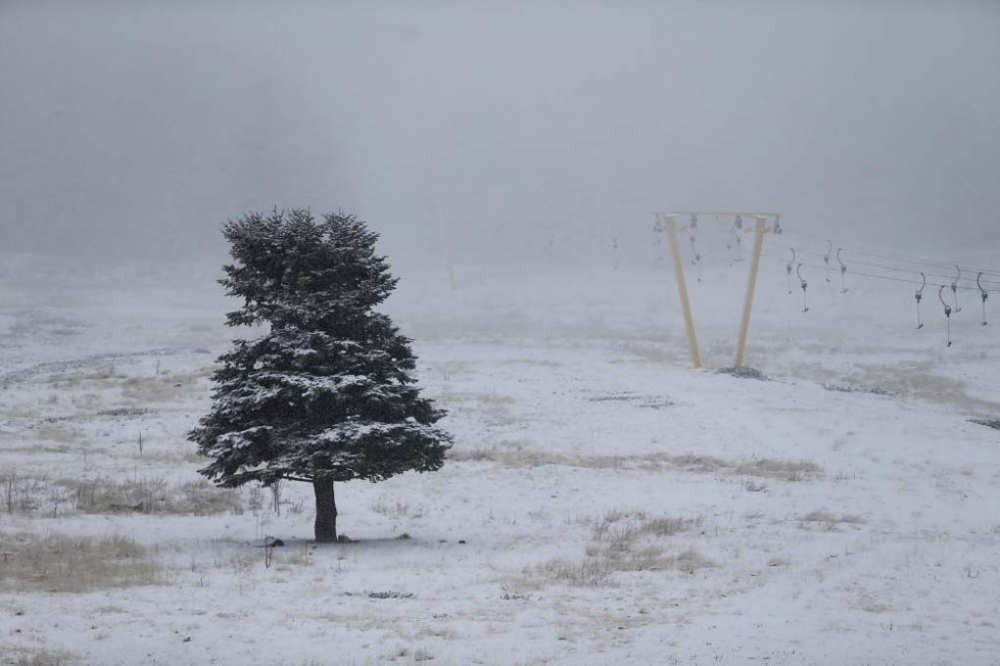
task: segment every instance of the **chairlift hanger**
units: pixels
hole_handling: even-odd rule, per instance
[[[833,246],[832,241],[827,240],[828,247],[826,253],[823,258],[825,266],[825,279],[827,283],[831,282],[829,275],[830,271],[830,267],[829,264]]]
[[[982,287],[980,280],[983,274],[981,271],[977,276],[976,281],[981,293],[982,307],[982,321],[981,325],[986,327],[987,323],[986,316],[986,302],[989,296],[988,291]]]
[[[920,311],[920,305],[922,298],[922,292],[927,283],[925,274],[921,272],[922,283],[920,287],[916,292],[915,295],[917,314],[917,330],[923,329],[923,324],[921,320]]]
[[[919,266],[931,266],[941,268],[948,268],[955,264],[938,261],[934,261],[887,251],[871,250],[857,245],[843,244],[839,245],[846,250],[855,252],[859,254],[893,260]],[[973,271],[982,271],[984,275],[1000,277],[1000,270],[976,267],[972,267],[967,265],[965,269]],[[802,232],[795,233],[802,238],[825,242],[825,239]],[[914,273],[919,272],[913,269]],[[937,277],[947,277],[938,275]]]
[[[941,285],[939,291],[939,299],[943,306],[945,315],[947,319],[947,333],[948,337],[947,342],[947,347],[952,347],[952,342],[950,330],[950,319],[952,312],[952,307],[943,299],[943,293],[946,287],[945,285]]]
[[[700,262],[701,258],[701,255],[696,246],[696,236],[693,230],[689,235],[689,241],[692,252],[691,264],[695,266],[697,271],[696,279],[698,283],[702,282]]]
[[[903,274],[919,275],[921,271],[909,268],[904,268],[865,261],[857,259],[851,260],[855,264]],[[926,277],[939,278],[950,280],[954,279],[954,275],[946,275],[939,273],[925,272]],[[826,255],[822,254],[817,251],[801,250],[804,255],[809,255],[826,259]],[[981,282],[986,285],[1000,285],[1000,281],[986,280]],[[973,282],[975,278],[967,277],[961,277],[959,281]],[[963,287],[960,283],[957,289],[978,289],[972,286]],[[987,271],[983,271],[981,275],[989,275]]]
[[[840,293],[844,294],[848,292],[848,288],[846,288],[845,279],[845,275],[847,271],[847,266],[841,257],[841,253],[844,248],[838,248],[836,253],[837,259],[840,265],[842,288]]]
[[[961,278],[961,267],[956,264],[955,266],[957,270],[957,275],[952,282],[950,286],[952,292],[955,305],[954,311],[956,314],[962,311],[962,310],[958,303],[957,298],[957,290],[958,282]]]
[[[796,259],[796,251],[794,247],[788,247],[792,254],[791,258],[786,266],[787,279],[788,283],[788,294],[791,295],[792,294],[791,281],[791,275],[792,269]]]
[[[806,295],[808,284],[806,280],[802,277],[801,270],[803,264],[800,262],[796,268],[796,274],[800,281],[800,285],[803,293],[803,313],[807,313],[809,310],[806,299]]]
[[[859,277],[918,285],[922,283],[921,279],[917,279],[904,277],[897,277],[863,272],[851,269],[850,273]],[[787,264],[787,259],[766,253],[762,253],[762,258],[779,263],[783,265]],[[803,261],[802,265],[807,268],[813,268],[817,270],[823,270],[824,266],[816,262],[815,264]],[[941,287],[942,283],[927,281],[925,285],[933,287]],[[968,287],[959,285],[958,290],[980,290],[975,286]],[[987,289],[988,292],[1000,292],[1000,289]],[[945,289],[951,286],[944,284]]]

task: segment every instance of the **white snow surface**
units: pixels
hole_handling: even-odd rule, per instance
[[[916,331],[912,288],[857,282],[848,293],[812,275],[809,313],[801,313],[801,292],[786,295],[784,266],[763,264],[746,361],[771,379],[764,382],[712,371],[732,364],[747,264],[704,269],[700,283],[688,275],[706,370],[691,369],[670,266],[457,270],[457,282],[406,273],[385,310],[415,343],[420,387],[450,413],[440,424],[456,436],[451,458],[439,473],[403,475],[381,483],[338,483],[339,529],[352,543],[312,544],[312,494],[306,484],[286,483],[280,516],[265,502],[236,512],[198,515],[81,512],[70,506],[0,513],[0,551],[17,551],[13,535],[128,536],[147,548],[159,569],[154,584],[58,593],[0,578],[0,662],[91,664],[736,664],[1000,664],[1000,432],[969,422],[973,418],[1000,418],[1000,322],[980,327],[978,297],[966,291],[966,307],[953,318],[954,347],[945,348],[944,315],[932,293],[923,302],[924,330]],[[161,479],[174,486],[198,479],[199,460],[185,434],[208,408],[212,362],[232,338],[258,335],[223,327],[223,313],[233,307],[210,280],[164,285],[142,280],[47,276],[41,284],[22,274],[0,301],[0,472],[53,479]],[[264,536],[284,539],[266,567]],[[653,527],[661,517],[677,527],[659,532]]]

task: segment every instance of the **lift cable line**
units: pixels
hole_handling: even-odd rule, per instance
[[[937,286],[939,290],[939,297],[946,317],[947,337],[947,348],[953,347],[950,323],[951,316],[958,312],[944,298],[945,289],[951,289],[954,284],[927,282],[926,275],[922,273],[920,281],[897,277],[865,273],[851,270],[850,273],[861,277],[905,283],[911,283],[921,285],[915,293],[915,297],[917,312],[917,331],[924,327],[920,314],[920,306],[923,291],[926,286]],[[956,286],[955,290],[979,290],[983,306],[983,316],[981,325],[986,327],[986,303],[988,299],[990,290],[985,289],[981,284],[975,287]],[[803,312],[810,311],[805,301],[806,296],[807,282],[803,279],[800,271],[802,267],[822,269],[819,265],[800,262],[797,268],[797,274],[800,279],[803,292]],[[763,258],[778,262],[784,263],[784,259],[771,255],[763,254]]]
[[[896,252],[878,249],[874,249],[841,242],[840,246],[845,250],[874,257],[927,267],[931,266],[940,269],[953,267],[954,263],[927,259],[906,255]],[[1000,278],[1000,269],[992,269],[967,265],[963,268],[969,272],[980,272],[984,274]],[[817,244],[825,243],[826,239],[802,232],[796,232],[795,235],[803,239],[813,241]]]
[[[881,275],[849,269],[847,273],[855,276],[892,281],[896,282],[920,285],[925,282],[919,278],[907,278]],[[787,264],[787,259],[764,253],[761,257],[777,263]],[[800,262],[804,266],[808,268],[815,268],[822,271],[823,267],[822,265],[805,262]],[[926,286],[943,286],[950,289],[950,283],[926,282]],[[979,291],[980,287],[958,285],[957,290],[970,290]],[[1000,289],[991,289],[987,292],[1000,292]]]
[[[913,275],[924,275],[951,280],[956,276],[939,273],[920,271],[909,268],[901,268],[897,266],[893,266],[865,261],[856,259],[852,259],[851,263],[894,272],[905,273]],[[816,251],[802,250],[800,247],[799,252],[804,255],[816,257],[827,257],[823,255]],[[1000,280],[982,280],[979,284],[989,284],[1000,285]],[[976,279],[969,277],[961,277],[960,281],[974,282]],[[979,275],[985,275],[985,272],[980,272]]]
[[[959,275],[939,273],[928,271],[921,271],[910,268],[906,268],[867,261],[853,259],[852,263],[894,272],[905,273],[915,276],[923,273],[928,276],[946,279],[951,281],[976,283],[976,279],[971,277],[961,277],[963,268],[955,264],[939,264],[943,266],[953,267],[958,270]],[[800,241],[797,245],[799,253],[815,257],[826,257],[818,251],[802,250],[802,245],[811,245],[818,246],[819,242],[809,241]],[[980,280],[977,284],[1000,285],[1000,280]],[[979,273],[986,276],[989,271],[983,270]],[[866,253],[862,250],[856,251],[860,253]],[[845,249],[848,247],[843,245],[841,249]],[[975,287],[964,287],[970,289]]]

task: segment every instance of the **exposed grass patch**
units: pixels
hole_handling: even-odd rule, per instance
[[[478,403],[489,406],[504,405],[509,405],[515,403],[516,399],[511,396],[503,395],[496,392],[488,391],[489,392],[469,393],[445,392],[435,398],[438,402],[451,404],[462,403]]]
[[[95,514],[134,512],[152,514],[183,514],[206,515],[228,512],[239,513],[243,508],[243,501],[239,491],[219,488],[202,479],[171,486],[163,478],[129,479],[118,481],[99,477],[91,480],[53,479],[47,476],[20,475],[14,468],[0,469],[0,509],[10,514],[42,512],[54,515],[69,510]]]
[[[414,593],[406,593],[395,591],[372,591],[367,593],[368,598],[384,600],[387,599],[409,599],[414,597]]]
[[[138,407],[131,406],[127,407],[122,407],[97,411],[96,415],[101,417],[122,418],[137,418],[152,412],[154,410]]]
[[[861,516],[852,514],[843,514],[839,515],[823,510],[815,510],[803,516],[800,520],[806,523],[823,523],[833,525],[844,523],[851,524],[861,524],[865,522]]]
[[[805,461],[786,461],[771,459],[761,459],[752,462],[739,465],[736,470],[737,474],[749,476],[781,479],[789,481],[797,481],[817,476],[822,473],[822,468],[817,464]]]
[[[48,442],[54,442],[60,444],[68,444],[74,442],[80,442],[83,438],[85,434],[81,430],[60,425],[53,422],[46,422],[35,428],[33,434],[35,439]]]
[[[718,369],[716,372],[719,374],[727,374],[738,378],[751,379],[759,381],[771,381],[768,376],[758,369],[747,366],[733,366]]]
[[[446,453],[446,458],[451,461],[462,462],[480,462],[489,461],[494,462],[498,460],[498,456],[496,451],[482,447],[477,447],[470,450],[453,448]]]
[[[970,422],[979,425],[998,430],[1000,430],[1000,419],[971,419]]]
[[[99,478],[73,484],[77,509],[86,513],[106,513],[127,512],[207,515],[228,512],[240,512],[244,506],[239,491],[219,488],[204,480],[193,481],[174,486],[170,485],[162,478],[115,481]]]
[[[392,519],[398,519],[404,517],[420,518],[423,514],[423,510],[419,507],[415,508],[404,502],[389,500],[385,495],[381,495],[372,503],[371,507],[374,512]]]
[[[829,383],[821,385],[825,390],[834,392],[853,393],[862,393],[890,397],[896,395],[896,391],[890,389],[879,385],[861,384],[834,384]]]
[[[703,521],[702,517],[694,518],[674,518],[660,517],[658,518],[650,518],[643,520],[639,527],[641,533],[651,534],[655,536],[670,536],[682,532],[695,531],[701,528]]]
[[[525,599],[528,592],[550,585],[565,585],[577,587],[594,587],[613,586],[615,574],[673,570],[691,574],[698,570],[718,566],[696,550],[689,548],[674,556],[666,555],[662,538],[699,529],[704,521],[700,518],[647,517],[644,512],[624,512],[613,509],[594,525],[591,542],[585,547],[585,557],[577,562],[558,558],[525,570],[518,576],[510,577],[502,581],[503,599]]]
[[[0,470],[0,500],[3,510],[10,514],[17,513],[29,513],[40,509],[47,505],[52,503],[52,485],[46,476],[40,477],[24,476],[19,474],[16,468],[5,468]],[[64,498],[63,502],[68,502],[68,498]]]
[[[293,567],[308,567],[313,565],[313,547],[308,544],[303,543],[299,547],[290,549],[278,548],[271,548],[269,559],[277,571],[288,571]]]
[[[674,405],[672,401],[661,397],[648,395],[639,395],[627,392],[618,394],[604,395],[588,398],[588,402],[601,403],[609,403],[607,402],[632,404],[641,408],[658,409],[665,409]]]
[[[636,470],[656,472],[673,470],[700,473],[726,473],[747,476],[779,479],[789,481],[798,481],[811,479],[821,476],[823,471],[821,466],[807,461],[788,461],[772,459],[763,459],[746,462],[726,460],[706,455],[655,453],[631,456],[579,456],[551,453],[524,446],[512,449],[488,448],[481,447],[469,450],[451,449],[447,455],[450,460],[458,462],[494,462],[510,468],[526,468],[550,465],[594,469],[609,469]]]
[[[159,567],[143,547],[130,538],[118,535],[100,538],[69,537],[60,535],[10,534],[0,533],[0,549],[4,554],[0,559],[0,588],[14,591],[81,592],[90,590],[153,584],[158,583]]]
[[[39,650],[10,645],[5,645],[0,656],[0,666],[66,666],[77,662],[77,657],[71,653],[63,651]]]
[[[191,391],[201,375],[197,374],[162,374],[157,376],[143,377],[132,377],[125,379],[122,383],[122,395],[125,399],[134,401],[140,404],[171,402],[176,401]]]

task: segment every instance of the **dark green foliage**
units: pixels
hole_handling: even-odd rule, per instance
[[[271,331],[256,340],[236,340],[232,350],[218,359],[222,365],[214,375],[213,408],[189,436],[213,462],[200,472],[223,486],[237,486],[253,480],[269,484],[281,479],[346,481],[353,479],[382,480],[409,470],[432,471],[441,468],[451,436],[433,425],[445,414],[421,396],[410,373],[416,367],[409,340],[398,332],[388,317],[373,311],[396,287],[385,259],[373,251],[378,235],[352,216],[327,215],[317,222],[308,211],[296,210],[268,215],[250,214],[227,224],[224,229],[235,262],[224,267],[226,294],[243,299],[243,307],[226,315],[230,326],[268,324]]]

